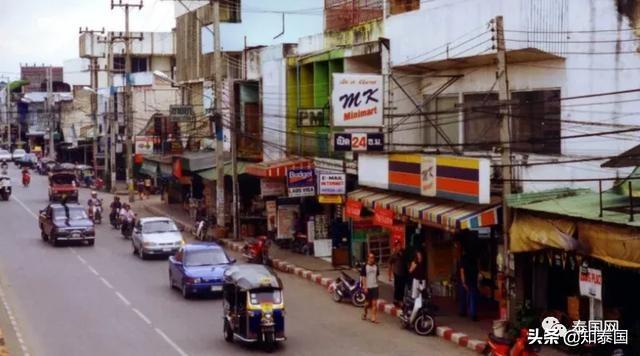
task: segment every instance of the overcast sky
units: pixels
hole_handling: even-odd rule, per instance
[[[78,30],[80,26],[92,29],[100,29],[124,31],[124,9],[118,8],[110,9],[110,0],[0,0],[0,76],[9,76],[13,79],[19,78],[20,63],[62,65],[64,60],[78,57]],[[142,10],[132,9],[130,20],[131,30],[150,31],[170,31],[174,26],[174,5],[173,1],[155,0],[144,0]]]
[[[64,60],[78,57],[78,31],[80,27],[98,30],[104,28],[108,31],[124,31],[124,8],[110,9],[111,0],[0,0],[0,77],[9,76],[13,79],[19,79],[20,63],[61,66]],[[243,47],[243,38],[246,34],[248,45],[267,45],[283,42],[296,42],[299,37],[322,32],[322,16],[323,0],[243,0],[243,24],[225,24],[222,30],[228,34],[223,40],[228,50],[236,50]],[[175,24],[174,6],[178,6],[175,0],[144,0],[144,6],[141,11],[132,7],[130,14],[130,30],[135,31],[171,31]],[[281,10],[286,12],[286,32],[274,39],[282,30]],[[140,0],[123,0],[123,2],[136,3]],[[196,2],[182,0],[186,3],[195,6]],[[208,34],[204,31],[205,39]]]

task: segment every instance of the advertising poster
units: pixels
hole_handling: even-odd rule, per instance
[[[296,225],[296,220],[299,219],[299,205],[282,205],[277,207],[277,239],[290,239],[294,238]]]
[[[270,200],[265,203],[266,207],[267,219],[267,228],[269,232],[275,231],[276,230],[277,208],[276,201],[274,200]]]
[[[344,195],[346,192],[346,175],[341,173],[321,173],[318,177],[318,194],[323,195]]]

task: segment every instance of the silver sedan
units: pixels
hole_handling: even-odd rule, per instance
[[[140,218],[135,227],[132,238],[132,243],[133,253],[138,255],[141,259],[145,259],[149,256],[167,256],[175,254],[178,249],[185,243],[181,232],[173,220],[165,217]]]

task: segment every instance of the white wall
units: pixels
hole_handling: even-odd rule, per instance
[[[284,51],[283,45],[274,45],[262,49],[261,70],[263,76],[261,90],[263,118],[263,157],[264,161],[272,161],[279,160],[285,157],[285,152],[281,149],[273,146],[286,147],[286,111],[287,106],[286,99],[286,91],[287,87],[286,76],[286,60],[283,55]]]
[[[537,2],[526,0],[463,0],[455,1],[437,0],[423,3],[419,11],[387,17],[385,25],[385,35],[391,40],[391,58],[394,66],[439,60],[449,57],[467,56],[483,53],[494,53],[484,41],[490,38],[491,32],[483,34],[490,19],[498,15],[504,16],[508,50],[533,47],[564,57],[564,60],[554,60],[508,65],[510,90],[515,91],[559,88],[563,98],[599,93],[635,89],[640,81],[640,56],[637,43],[638,38],[629,30],[632,26],[628,18],[617,13],[615,0],[541,0]],[[568,136],[624,129],[639,124],[637,116],[640,93],[631,93],[562,101],[562,136]],[[614,135],[567,139],[562,140],[562,157],[531,156],[529,162],[616,155],[638,144],[640,136],[635,132]],[[601,169],[600,162],[592,162],[519,168],[516,173],[522,178],[552,178],[564,179],[624,176],[628,170]],[[463,78],[447,89],[442,95],[458,95],[462,93],[487,92],[495,82],[495,66],[488,66],[440,73],[463,74]],[[407,87],[419,102],[439,88],[445,80],[427,76],[415,79],[419,86]],[[597,188],[597,183],[524,183],[525,192],[568,186]],[[393,93],[395,113],[408,112],[407,99],[395,89]],[[418,139],[414,132],[396,133],[393,138],[395,142],[414,142]],[[539,16],[532,16],[532,6],[541,6],[550,11]],[[546,34],[536,33],[546,31],[587,31],[582,33]],[[420,28],[420,31],[407,31],[408,28]],[[616,29],[623,31],[601,32]]]
[[[72,86],[89,86],[91,81],[90,77],[89,66],[89,60],[84,58],[76,58],[63,61],[63,81],[68,84]]]
[[[175,55],[175,44],[173,32],[131,32],[131,36],[142,36],[142,40],[131,40],[132,55]],[[100,43],[99,38],[103,40],[107,37],[105,35],[85,33],[79,36],[79,53],[81,57],[90,56],[104,56],[107,52],[107,48],[105,43]],[[122,53],[126,47],[123,41],[114,42],[113,49],[113,53]],[[120,35],[120,32],[110,32],[114,34]]]

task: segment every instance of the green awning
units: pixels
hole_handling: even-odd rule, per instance
[[[204,170],[195,173],[205,180],[212,181],[217,181],[217,173],[215,168]],[[246,170],[246,162],[237,162],[237,174],[244,174]],[[232,176],[232,167],[231,162],[227,162],[224,167],[224,174],[228,176]]]

